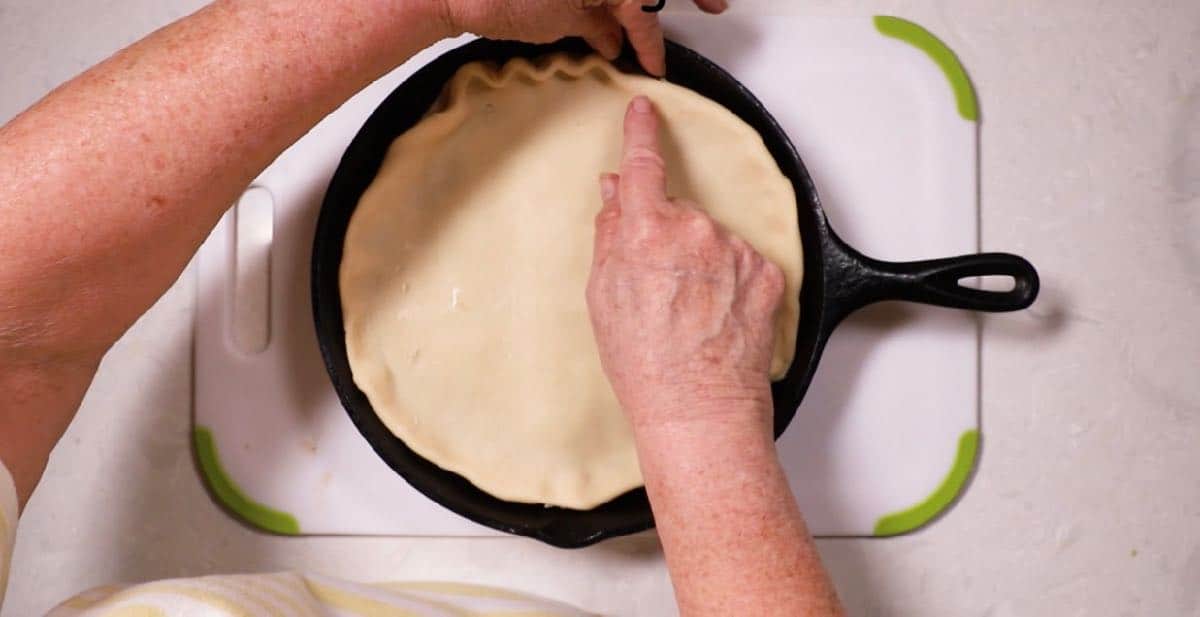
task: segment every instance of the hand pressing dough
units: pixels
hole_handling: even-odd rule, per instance
[[[584,297],[592,254],[593,218],[600,208],[598,173],[618,168],[624,110],[634,94],[648,94],[663,117],[662,135],[671,195],[691,199],[781,267],[786,275],[786,298],[779,313],[772,377],[783,376],[792,359],[798,320],[802,262],[794,191],[754,130],[723,107],[687,89],[650,78],[623,74],[595,55],[581,59],[556,54],[536,63],[515,59],[500,69],[477,62],[459,70],[427,117],[394,142],[376,179],[360,200],[346,234],[340,280],[348,355],[354,378],[385,425],[419,455],[503,500],[590,509],[642,484],[632,434],[600,365]]]

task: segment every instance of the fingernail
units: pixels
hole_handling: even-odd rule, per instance
[[[718,12],[723,12],[729,8],[729,4],[727,0],[716,0],[716,4]]]
[[[631,105],[632,109],[637,113],[652,113],[652,105],[649,99],[646,96],[640,95],[634,98]]]
[[[606,173],[600,175],[600,186],[602,199],[606,202],[612,200],[617,195],[617,186],[615,174]]]

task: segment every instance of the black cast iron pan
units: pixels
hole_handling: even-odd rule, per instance
[[[335,388],[352,421],[382,459],[419,491],[447,508],[475,522],[510,533],[529,536],[559,547],[580,547],[654,526],[645,490],[634,490],[589,511],[506,502],[488,495],[455,473],[445,471],[414,453],[385,427],[353,380],[346,353],[339,283],[344,234],[360,197],[373,180],[393,139],[417,123],[442,92],[443,86],[462,65],[482,59],[502,63],[514,57],[535,57],[556,51],[589,52],[578,40],[545,45],[477,40],[440,56],[401,84],[370,117],[346,151],[328,189],[317,224],[312,261],[312,289],[315,324],[321,352]],[[795,188],[804,254],[804,279],[800,293],[801,315],[794,363],[785,378],[773,385],[776,437],[789,425],[813,376],[824,345],[836,325],[854,310],[877,301],[902,300],[979,311],[1016,311],[1032,304],[1039,287],[1038,274],[1026,260],[1014,255],[995,253],[907,263],[888,263],[866,257],[840,240],[827,223],[812,181],[788,137],[762,105],[744,86],[715,64],[684,46],[667,42],[668,79],[722,104],[759,131],[773,157]],[[961,278],[1001,274],[1014,278],[1016,287],[1006,292],[983,291],[959,286]]]

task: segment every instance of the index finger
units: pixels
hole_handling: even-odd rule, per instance
[[[620,184],[620,198],[623,209],[634,211],[652,208],[666,202],[666,174],[665,163],[661,154],[658,133],[660,122],[652,104],[647,97],[639,95],[632,100],[626,112],[624,123],[624,142],[620,172],[622,180]]]
[[[661,77],[665,74],[665,44],[663,31],[657,13],[649,13],[642,10],[643,5],[640,0],[627,0],[614,7],[613,13],[624,28],[642,66],[650,74]]]

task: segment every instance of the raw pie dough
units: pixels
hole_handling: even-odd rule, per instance
[[[600,208],[598,173],[618,168],[624,109],[634,94],[648,94],[662,114],[670,195],[692,199],[784,270],[788,289],[778,319],[772,377],[781,377],[791,363],[798,321],[802,261],[794,191],[754,130],[723,107],[690,90],[650,78],[620,73],[597,55],[581,59],[556,54],[538,61],[512,60],[501,69],[480,62],[462,67],[427,117],[394,142],[376,179],[360,200],[346,234],[340,276],[348,355],[354,378],[386,426],[418,454],[503,500],[590,509],[642,484],[631,433],[601,368],[584,300],[592,252],[593,218]]]

